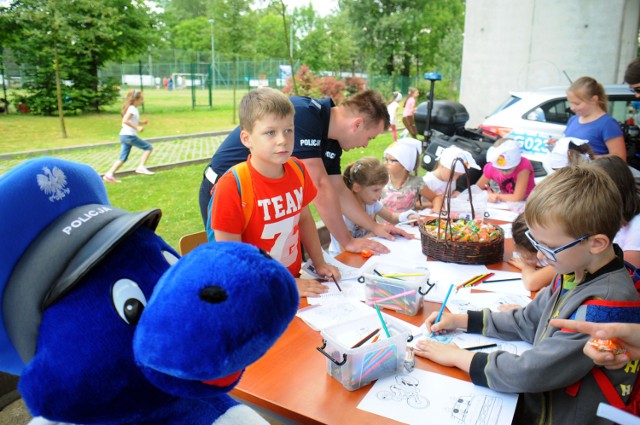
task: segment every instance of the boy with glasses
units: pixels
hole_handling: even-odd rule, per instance
[[[514,424],[610,424],[596,416],[597,405],[606,400],[591,372],[593,361],[582,353],[589,336],[569,329],[550,326],[550,319],[579,319],[593,321],[611,321],[610,316],[601,317],[603,312],[612,312],[610,306],[629,305],[640,306],[640,298],[624,265],[621,249],[611,243],[620,226],[622,206],[619,191],[608,175],[592,165],[567,166],[546,177],[534,190],[528,199],[524,214],[529,230],[529,237],[539,251],[538,258],[546,260],[557,273],[552,285],[540,291],[535,299],[524,308],[506,312],[470,311],[466,314],[445,314],[437,324],[433,313],[426,321],[427,330],[439,333],[458,328],[508,340],[523,340],[533,344],[533,348],[519,355],[506,352],[476,353],[460,349],[455,346],[423,341],[418,342],[416,353],[444,365],[457,367],[468,372],[474,384],[485,386],[497,391],[521,393],[514,420]],[[637,377],[638,365],[616,370],[602,370],[625,401]],[[638,321],[632,314],[628,319]]]

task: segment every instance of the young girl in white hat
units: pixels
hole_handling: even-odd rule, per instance
[[[468,168],[480,169],[473,157],[470,153],[455,146],[449,146],[441,152],[438,163],[433,171],[429,172],[422,178],[425,185],[421,193],[422,197],[431,202],[433,212],[439,213],[443,203],[443,197],[447,183],[453,172],[453,184],[455,189],[455,182],[464,172],[464,168],[462,164],[458,162],[453,171],[452,168],[453,163],[456,158],[461,158]],[[457,196],[460,192],[454,191],[452,197]]]
[[[483,169],[483,174],[476,183],[479,188],[489,192],[488,197],[489,202],[516,202],[525,201],[535,186],[533,166],[529,160],[522,157],[518,143],[512,139],[505,138],[497,140],[494,145],[487,150],[487,163]],[[499,188],[499,192],[494,192],[490,186],[490,182],[495,182]]]
[[[388,183],[383,187],[381,200],[382,204],[391,211],[401,213],[415,208],[424,184],[421,178],[412,174],[416,168],[421,150],[421,143],[419,140],[410,138],[403,138],[392,144],[384,151],[384,163],[389,175]]]

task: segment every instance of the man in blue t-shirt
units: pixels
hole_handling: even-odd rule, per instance
[[[407,236],[405,232],[393,226],[378,224],[366,214],[363,208],[359,207],[353,194],[346,188],[341,173],[340,162],[342,151],[367,146],[370,140],[389,128],[390,121],[385,102],[380,94],[372,90],[367,90],[351,97],[340,105],[336,106],[330,98],[322,99],[313,99],[308,97],[296,96],[290,99],[295,109],[295,143],[292,155],[303,161],[319,193],[313,202],[325,225],[347,251],[358,253],[365,249],[380,253],[389,252],[384,245],[366,238],[353,238],[345,225],[342,214],[378,236],[393,240],[393,234]],[[240,127],[230,133],[220,146],[205,170],[199,193],[199,201],[203,222],[206,223],[208,205],[211,198],[211,190],[218,177],[225,173],[233,165],[247,160],[250,151],[240,142]]]

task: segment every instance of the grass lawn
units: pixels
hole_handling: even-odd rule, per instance
[[[177,249],[179,239],[182,235],[199,231],[203,228],[198,205],[198,193],[204,165],[191,165],[157,172],[154,176],[132,176],[122,177],[123,183],[106,185],[112,205],[132,212],[158,208],[162,209],[163,216],[157,231],[170,245]],[[121,101],[98,114],[71,115],[64,118],[69,138],[62,139],[58,117],[44,117],[12,113],[8,115],[0,114],[0,154],[33,150],[113,142],[117,142],[120,125],[120,113]],[[152,89],[145,89],[145,110],[141,112],[142,118],[151,120],[142,136],[146,138],[232,129],[238,124],[234,122],[234,99],[232,90],[215,90],[214,95],[214,107],[212,111],[208,106],[208,92],[204,90],[196,91],[198,107],[192,109],[191,91],[187,89],[170,91]],[[343,166],[364,156],[382,158],[384,149],[392,142],[391,133],[386,133],[373,140],[367,149],[358,149],[343,153],[342,160]],[[236,105],[248,90],[244,89],[236,91]],[[317,221],[318,217],[313,207],[312,212]]]
[[[0,153],[6,153],[111,142],[117,142],[121,124],[120,110],[126,92],[122,91],[122,100],[98,113],[71,115],[63,117],[68,137],[63,140],[59,116],[48,117],[14,113],[16,109],[12,106],[10,115],[0,114]],[[215,90],[213,94],[213,110],[208,107],[208,90],[196,90],[196,107],[192,109],[192,98],[191,89],[175,90],[171,92],[151,88],[144,91],[145,101],[144,109],[141,113],[142,118],[151,120],[142,136],[146,138],[197,133],[231,129],[237,125],[237,111],[234,112],[233,90]],[[247,89],[236,90],[236,107]]]

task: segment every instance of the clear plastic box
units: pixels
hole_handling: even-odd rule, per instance
[[[403,366],[408,340],[411,336],[411,330],[401,321],[389,316],[384,316],[391,338],[387,337],[377,316],[374,311],[373,315],[331,327],[321,331],[324,346],[316,348],[326,356],[327,373],[340,382],[348,391],[354,391],[377,379],[392,375],[400,371]],[[378,329],[378,333],[368,339],[361,345],[354,348],[356,344]]]
[[[429,279],[429,270],[425,267],[412,267],[369,261],[365,266],[362,277],[365,284],[365,300],[367,305],[377,304],[381,308],[387,309],[411,316],[416,315],[423,305],[423,296],[430,290]]]

